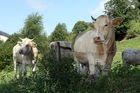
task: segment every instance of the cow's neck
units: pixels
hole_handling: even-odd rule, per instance
[[[31,50],[29,50],[23,55],[28,56],[33,55],[33,50],[31,46]]]

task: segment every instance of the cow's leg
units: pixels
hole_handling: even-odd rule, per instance
[[[19,64],[19,80],[23,79],[22,78],[22,64]]]
[[[89,62],[89,68],[91,79],[90,78],[90,83],[95,83],[96,81],[96,75],[97,67],[96,69],[95,58],[94,60],[93,56],[90,55],[88,58]]]
[[[23,67],[24,77],[25,78],[26,78],[27,70],[26,69],[26,65],[25,64],[21,67]]]
[[[76,63],[76,68],[78,73],[82,72],[80,70],[82,69],[79,62],[75,56],[74,55],[74,59]]]
[[[80,64],[80,73],[84,75],[86,75],[88,71],[88,67],[84,65]]]
[[[13,58],[14,62],[14,75],[15,73],[14,78],[16,81],[17,79],[17,63],[15,58]]]
[[[104,68],[102,70],[102,75],[107,75],[110,70],[111,70],[111,66],[113,58],[110,58],[110,60],[108,60],[108,64],[104,64],[103,66]]]
[[[36,63],[34,63],[32,67],[32,75],[35,73],[36,69]]]
[[[74,58],[74,59],[76,63],[76,66],[77,72],[84,75],[87,74],[88,70],[86,66],[85,66],[80,63],[79,62],[77,58],[76,57],[75,55]]]
[[[95,60],[92,55],[89,55],[88,59],[89,63],[89,67],[90,75],[95,75],[96,70],[95,65]]]

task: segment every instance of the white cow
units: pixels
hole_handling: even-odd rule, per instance
[[[57,42],[52,42],[49,44],[49,48],[54,51],[57,61],[61,61],[59,60],[65,57],[72,57],[72,51],[71,46],[71,42],[63,41],[55,41]]]
[[[38,49],[36,47],[34,41],[33,43],[33,39],[25,38],[20,40],[22,40],[22,42],[18,42],[13,48],[13,55],[14,65],[15,79],[17,79],[17,64],[19,64],[19,79],[23,78],[22,77],[22,72],[24,72],[24,77],[26,77],[26,73],[27,73],[26,69],[26,65],[28,65],[32,67],[32,72],[35,72],[37,57],[38,59]]]
[[[112,19],[112,17],[108,15],[100,15],[95,21],[94,26],[94,30],[89,31],[84,33],[80,33],[80,35],[77,35],[73,40],[72,44],[72,48],[74,52],[74,60],[75,60],[77,64],[77,68],[80,69],[80,63],[83,66],[87,67],[88,71],[89,69],[90,74],[94,79],[97,75],[98,77],[100,72],[101,73],[104,75],[106,75],[109,70],[110,70],[113,58],[116,52],[116,48],[115,37],[114,27],[118,25],[123,21],[121,20],[123,19],[119,18]],[[86,73],[87,70],[83,71]]]
[[[125,66],[134,65],[140,65],[140,49],[132,49],[128,48],[130,49],[125,49],[122,53],[122,57],[123,63]]]

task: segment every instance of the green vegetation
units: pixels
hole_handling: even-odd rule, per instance
[[[132,38],[140,36],[140,22],[137,22],[133,20],[133,21],[130,22],[130,30],[129,28],[126,36],[126,39]]]
[[[130,26],[130,21],[134,20],[138,22],[139,23],[140,21],[138,21],[140,17],[140,10],[139,8],[140,2],[137,1],[139,0],[109,0],[105,5],[105,13],[108,14],[113,14],[112,16],[113,18],[120,17],[124,20],[123,21],[120,26],[116,27],[115,30],[116,36],[116,40],[121,40],[126,36],[127,32],[131,25]]]
[[[0,93],[140,93],[140,67],[138,66],[124,67],[122,64],[121,55],[122,51],[128,48],[140,49],[140,16],[139,18],[140,12],[140,0],[109,0],[105,5],[105,14],[109,14],[113,13],[113,18],[120,17],[123,19],[123,23],[119,26],[115,28],[116,36],[116,40],[124,40],[122,41],[117,41],[117,52],[113,60],[112,69],[107,76],[100,75],[96,84],[89,83],[90,76],[83,76],[78,73],[74,67],[75,64],[72,59],[68,58],[64,58],[59,62],[57,62],[55,56],[49,50],[48,46],[51,41],[71,41],[74,36],[80,32],[88,31],[92,29],[90,26],[90,22],[79,21],[75,23],[74,28],[73,26],[72,32],[67,32],[67,28],[65,23],[58,23],[51,35],[47,37],[43,31],[43,27],[42,16],[37,13],[33,13],[29,15],[25,21],[24,26],[19,32],[9,36],[9,39],[4,43],[0,41]],[[13,78],[13,68],[12,49],[15,44],[19,41],[19,37],[25,38],[23,37],[34,38],[35,36],[35,42],[37,43],[37,47],[39,51],[39,59],[37,65],[37,71],[34,76],[31,76],[29,72],[27,80],[19,81],[20,80],[14,81]]]
[[[25,21],[23,29],[22,28],[21,33],[22,37],[34,38],[38,36],[39,35],[41,35],[43,29],[42,16],[37,13],[33,13],[29,15]]]
[[[124,67],[122,66],[121,61],[121,52],[126,48],[131,48],[140,49],[140,36],[136,38],[120,42],[117,42],[117,52],[112,65],[112,71],[106,76],[101,76],[99,77],[99,81],[95,84],[94,85],[89,83],[87,78],[89,77],[87,76],[82,76],[77,73],[73,66],[73,64],[74,64],[72,60],[68,58],[65,58],[59,62],[56,62],[55,58],[52,54],[51,56],[49,51],[47,51],[44,55],[44,57],[38,61],[37,65],[38,67],[37,74],[36,72],[35,76],[28,75],[28,79],[27,80],[19,81],[13,81],[13,70],[12,72],[8,72],[4,71],[0,72],[0,89],[1,93],[139,93],[140,91],[140,85],[139,87],[140,81],[140,69],[139,67],[131,66],[130,68]],[[48,50],[48,48],[45,49]]]
[[[121,59],[122,51],[123,51],[127,48],[140,49],[140,37],[136,37],[138,38],[134,38],[132,39],[126,40],[119,42],[117,42],[117,50],[116,54],[114,58],[114,62],[118,62],[123,61]]]
[[[61,24],[59,23],[56,27],[54,31],[52,33],[49,38],[50,40],[50,42],[55,41],[65,41],[67,39],[68,33],[66,27],[67,26],[63,23]]]
[[[88,27],[88,23],[87,23],[83,21],[78,21],[74,26],[72,30],[73,35],[74,34],[78,34],[78,33],[86,31]]]

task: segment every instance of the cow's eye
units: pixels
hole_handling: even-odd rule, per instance
[[[108,24],[103,25],[106,26],[108,26]]]

